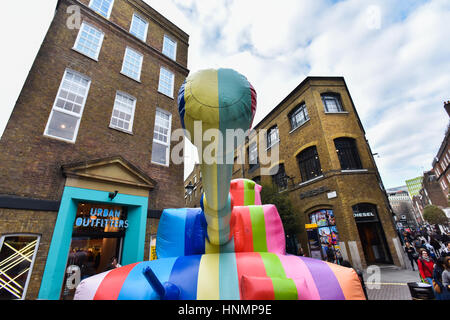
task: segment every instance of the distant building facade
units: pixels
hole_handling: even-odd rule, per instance
[[[406,185],[399,187],[395,188],[391,188],[386,190],[391,207],[395,215],[395,220],[399,229],[414,227],[418,226],[418,222],[413,208],[413,203],[409,195]]]

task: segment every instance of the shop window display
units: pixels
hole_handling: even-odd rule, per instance
[[[66,269],[61,298],[65,300],[72,299],[76,288],[81,280],[94,275],[111,269],[114,258],[120,264],[122,242],[128,224],[126,207],[101,204],[85,203],[79,203],[73,229],[71,244]]]
[[[332,250],[332,254],[334,256],[340,256],[339,238],[339,234],[336,226],[335,217],[333,210],[327,210],[323,209],[312,213],[309,216],[311,224],[317,224],[323,256],[326,259],[330,254],[327,255],[328,250]]]

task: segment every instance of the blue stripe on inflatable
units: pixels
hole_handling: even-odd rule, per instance
[[[186,82],[185,80],[179,90],[178,97],[178,102],[179,112],[182,128],[185,129],[184,117],[185,111],[185,98],[184,100],[185,86]]]
[[[191,209],[187,209],[186,214],[185,239],[185,255],[205,254],[205,239],[207,230],[206,220],[204,216],[201,208],[193,208]]]
[[[186,208],[181,208],[179,209],[166,209],[164,210],[159,223],[156,244],[156,251],[158,259],[162,258],[183,256],[185,253],[185,238],[181,236],[185,233],[186,217]]]
[[[240,300],[239,286],[239,282],[237,270],[236,256],[235,253],[221,253],[219,260],[219,291],[221,300]]]
[[[150,266],[161,283],[168,282],[173,267],[177,259],[178,258],[168,258],[154,261],[147,261],[137,264],[129,273],[119,293],[118,300],[159,300],[159,298],[156,294],[151,286],[145,278],[142,272],[145,267]]]
[[[180,290],[180,300],[196,300],[197,296],[197,292],[198,274],[201,255],[196,255],[190,256],[179,257],[176,261],[174,265],[170,277],[168,281],[178,286]]]

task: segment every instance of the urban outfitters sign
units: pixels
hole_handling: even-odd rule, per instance
[[[75,222],[75,227],[83,227],[106,228],[108,227],[113,228],[126,229],[128,226],[128,220],[125,220],[123,216],[123,209],[119,207],[110,208],[97,206],[87,206],[77,213],[77,216]]]

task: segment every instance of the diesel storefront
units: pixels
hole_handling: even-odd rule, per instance
[[[373,264],[391,264],[402,265],[401,246],[393,228],[392,218],[384,201],[382,191],[378,188],[368,188],[371,177],[369,173],[359,172],[352,175],[336,175],[327,179],[326,177],[290,193],[293,204],[300,211],[299,219],[304,231],[299,233],[299,239],[306,254],[314,258],[332,261],[340,257],[351,262],[354,267],[363,268]]]

